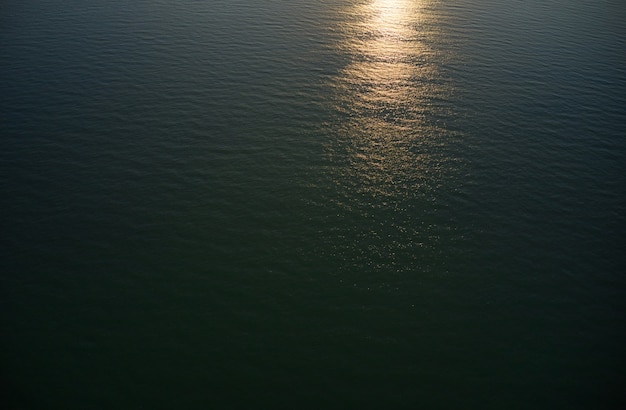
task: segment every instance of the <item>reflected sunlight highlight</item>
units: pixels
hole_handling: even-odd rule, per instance
[[[418,0],[374,0],[345,10],[341,28],[344,40],[340,47],[350,61],[333,81],[332,86],[335,92],[335,110],[342,116],[336,125],[335,135],[339,138],[330,149],[332,157],[345,157],[347,162],[337,177],[337,183],[350,186],[343,191],[367,196],[368,206],[379,206],[383,203],[400,202],[425,190],[435,190],[445,170],[445,158],[439,149],[445,129],[438,125],[442,110],[440,103],[449,93],[449,87],[439,71],[441,54],[432,49],[430,44],[436,43],[439,34],[437,16],[427,14],[424,10],[426,2]]]
[[[406,29],[401,23],[406,20],[407,15],[412,12],[409,0],[376,0],[369,5],[369,6],[376,16],[372,21],[372,24],[379,28],[383,32],[388,32],[390,35]]]

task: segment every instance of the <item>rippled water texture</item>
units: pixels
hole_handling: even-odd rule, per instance
[[[7,1],[0,6],[0,273],[2,408],[37,409],[172,408],[392,408],[485,409],[624,408],[625,324],[623,235],[626,210],[626,8],[621,1],[388,0],[36,1]]]

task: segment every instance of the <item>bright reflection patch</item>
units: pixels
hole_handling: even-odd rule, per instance
[[[342,115],[337,127],[338,142],[330,148],[334,157],[345,157],[348,163],[337,177],[337,183],[350,185],[343,191],[368,195],[371,206],[403,200],[420,190],[433,188],[444,171],[440,155],[433,148],[442,142],[438,136],[445,132],[436,121],[442,108],[436,104],[450,92],[439,71],[441,55],[430,47],[439,35],[438,22],[435,17],[424,12],[424,0],[373,0],[347,9],[340,27],[344,40],[338,47],[348,56],[350,62],[333,81],[336,98],[336,110]]]

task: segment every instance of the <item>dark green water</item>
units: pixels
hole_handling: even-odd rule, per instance
[[[626,209],[626,7],[621,1],[371,0],[59,1],[7,0],[0,7],[0,236],[2,404],[9,409],[401,408],[447,409],[621,408],[625,405],[626,281],[623,256]]]

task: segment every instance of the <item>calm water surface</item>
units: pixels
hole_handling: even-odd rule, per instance
[[[371,0],[53,1],[6,1],[0,7],[0,175],[1,370],[5,407],[18,409],[327,408],[598,408],[619,408],[624,405],[626,320],[623,238],[626,210],[626,7],[621,1]]]

